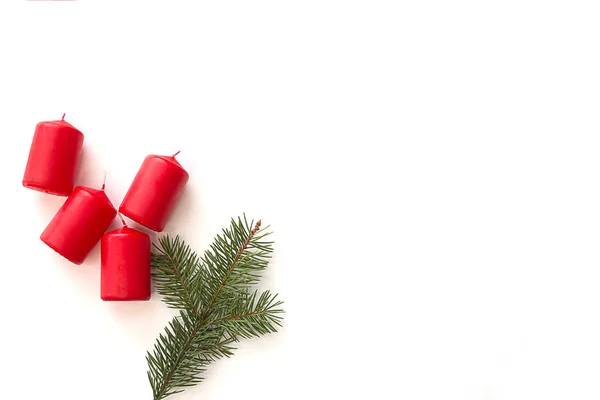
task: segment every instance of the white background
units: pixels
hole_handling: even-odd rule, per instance
[[[183,198],[168,226],[201,252],[230,218],[244,212],[273,226],[277,255],[262,285],[280,293],[286,304],[285,328],[277,334],[241,343],[235,357],[212,365],[204,383],[176,399],[260,399],[361,398],[428,400],[599,399],[600,364],[600,8],[596,1],[306,1],[127,2],[123,1],[29,2],[8,0],[0,4],[0,184],[2,195],[0,321],[0,399],[151,400],[144,355],[172,314],[156,295],[147,303],[103,303],[99,297],[99,255],[97,247],[82,266],[71,265],[42,244],[38,237],[64,199],[23,189],[21,181],[35,124],[62,116],[85,133],[84,153],[78,183],[98,187],[108,170],[107,194],[118,205],[144,157],[149,153],[170,154],[182,149],[179,159],[192,176]]]

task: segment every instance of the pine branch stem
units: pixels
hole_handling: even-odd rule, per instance
[[[235,315],[228,317],[222,318],[211,323],[216,324],[217,324],[228,321],[249,317],[257,315],[266,314],[268,313],[267,310],[255,310],[255,311],[248,313]]]
[[[211,299],[209,303],[205,309],[210,310],[222,289],[225,285],[232,271],[240,260],[243,253],[247,248],[250,242],[254,236],[260,229],[261,223],[259,219],[251,230],[249,235],[247,239],[238,251],[234,260],[228,268],[227,272],[221,282],[217,290]]]

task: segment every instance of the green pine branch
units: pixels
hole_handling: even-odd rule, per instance
[[[245,217],[231,220],[231,226],[218,235],[202,257],[198,257],[185,242],[178,237],[172,238],[168,235],[160,239],[152,256],[153,275],[158,293],[163,296],[163,301],[170,307],[180,310],[179,315],[173,319],[158,338],[153,350],[147,354],[149,380],[152,387],[154,400],[159,400],[182,391],[185,387],[194,386],[202,381],[202,375],[210,363],[218,359],[231,356],[234,348],[230,345],[242,338],[258,337],[268,333],[276,332],[281,325],[283,311],[280,307],[284,302],[277,300],[277,295],[267,291],[260,293],[250,288],[260,280],[261,272],[266,268],[273,251],[272,242],[265,240],[270,233],[261,228],[261,221],[248,223]]]

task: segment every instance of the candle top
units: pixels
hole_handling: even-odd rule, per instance
[[[178,162],[174,156],[153,155],[152,155],[149,156],[154,157],[162,159],[175,164],[180,167],[182,167],[180,163]]]
[[[184,175],[188,175],[187,171],[183,168],[181,164],[177,161],[175,157],[179,152],[178,152],[171,156],[156,155],[152,154],[147,157],[148,158],[157,158],[163,160],[180,169],[186,174]]]
[[[54,120],[50,121],[43,121],[37,124],[40,125],[52,125],[70,128],[80,133],[81,133],[79,130],[72,125],[66,121],[62,120]]]
[[[96,198],[102,201],[111,207],[114,208],[114,207],[108,198],[104,190],[95,189],[90,187],[82,186],[77,186],[74,191],[77,190],[83,191],[89,193],[91,196]]]
[[[107,233],[107,235],[131,235],[144,236],[148,237],[149,236],[145,233],[129,227],[127,226],[123,226]]]

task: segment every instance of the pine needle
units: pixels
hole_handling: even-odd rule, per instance
[[[248,223],[245,217],[231,220],[231,226],[218,235],[202,257],[198,257],[188,245],[177,236],[173,238],[167,235],[161,238],[152,255],[153,275],[157,290],[169,307],[179,310],[179,315],[172,320],[157,340],[152,351],[147,353],[148,376],[153,392],[153,400],[160,400],[201,382],[208,365],[218,359],[231,356],[235,348],[230,346],[241,338],[257,337],[274,332],[281,326],[283,310],[276,294],[266,291],[261,293],[250,288],[260,280],[261,272],[266,268],[273,251],[273,242],[265,240],[270,233],[261,227],[261,221]]]

